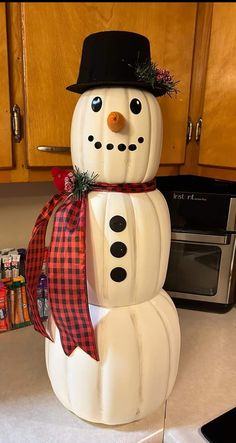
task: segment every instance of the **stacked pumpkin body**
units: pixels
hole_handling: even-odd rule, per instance
[[[174,304],[162,288],[165,279],[169,255],[170,241],[170,225],[168,209],[164,199],[158,189],[147,193],[91,192],[88,197],[86,244],[87,282],[90,314],[95,331],[100,361],[95,361],[78,347],[68,358],[64,353],[61,345],[59,333],[51,315],[47,324],[55,343],[46,339],[46,358],[48,374],[55,393],[64,406],[85,420],[109,424],[118,424],[130,422],[141,418],[156,410],[165,400],[172,390],[177,374],[180,345],[180,335],[178,318]],[[144,183],[154,178],[159,164],[162,140],[162,120],[159,105],[151,93],[132,88],[112,88],[91,89],[82,94],[75,109],[71,132],[73,165],[83,170],[97,173],[99,181],[110,183]],[[122,122],[119,128],[110,122],[112,113]]]

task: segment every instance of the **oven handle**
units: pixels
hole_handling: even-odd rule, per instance
[[[202,243],[215,244],[229,244],[230,242],[231,235],[230,234],[226,235],[217,235],[211,234],[213,235],[196,233],[176,232],[172,232],[171,235],[171,240],[177,241],[192,242]]]

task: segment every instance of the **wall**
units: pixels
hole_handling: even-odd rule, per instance
[[[35,221],[41,209],[50,197],[57,192],[52,182],[48,183],[34,183],[0,184],[0,249],[4,248],[13,247],[19,248],[22,247],[27,247]],[[49,236],[47,235],[47,241]]]

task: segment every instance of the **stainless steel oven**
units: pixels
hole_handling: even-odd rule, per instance
[[[157,181],[157,187],[163,194],[166,199],[170,213],[172,233],[169,263],[164,288],[178,305],[200,307],[216,307],[220,309],[229,308],[235,303],[236,287],[236,183],[230,183],[218,181],[211,179],[204,179],[193,177],[179,177],[175,178],[159,177]]]

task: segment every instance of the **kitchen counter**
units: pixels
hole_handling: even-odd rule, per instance
[[[145,419],[126,425],[111,427],[91,424],[80,419],[63,407],[53,393],[46,371],[44,356],[44,339],[30,326],[25,328],[0,334],[1,357],[0,362],[0,443],[137,443],[161,443],[163,439],[163,427],[165,412],[165,405],[158,411]],[[175,386],[167,402],[164,436],[164,443],[192,443],[205,441],[199,430],[201,425],[236,405],[236,307],[227,313],[220,314],[178,309],[182,339],[180,366]]]
[[[236,406],[236,307],[234,306],[229,312],[220,314],[178,309],[182,339],[181,355],[178,376],[173,390],[167,402],[167,414],[166,418],[164,443],[196,443],[207,442],[201,434],[200,427],[217,416]]]
[[[135,443],[161,443],[163,439],[163,428],[165,412],[165,404],[159,411],[144,419],[130,424],[111,427],[92,424],[82,420],[63,407],[53,392],[47,375],[44,356],[44,338],[34,330],[32,326],[0,334],[0,347],[1,351],[0,366],[0,443]]]

